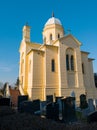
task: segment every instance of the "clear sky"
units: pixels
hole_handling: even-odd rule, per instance
[[[90,58],[94,58],[95,60],[93,63],[94,68],[94,72],[97,72],[97,20],[97,0],[0,0],[0,82],[9,82],[10,84],[15,83],[18,76],[19,64],[19,49],[20,43],[22,39],[22,29],[24,25],[25,25],[27,21],[31,27],[31,41],[36,42],[42,43],[42,32],[44,25],[49,18],[51,17],[52,11],[54,11],[55,17],[60,19],[61,22],[64,28],[66,33],[68,33],[67,30],[69,29],[71,30],[71,34],[75,36],[83,45],[81,46],[81,50],[85,51],[90,52],[89,56]]]

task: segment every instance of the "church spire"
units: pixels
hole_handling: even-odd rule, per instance
[[[52,17],[54,17],[54,12],[52,12]]]

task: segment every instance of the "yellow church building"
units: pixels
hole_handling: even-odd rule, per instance
[[[21,95],[23,95],[27,94],[31,100],[36,99],[46,100],[46,96],[48,95],[63,96],[69,96],[73,93],[75,93],[76,101],[79,101],[79,96],[82,94],[86,94],[87,98],[97,99],[97,90],[94,83],[93,67],[92,63],[93,59],[89,58],[88,57],[89,53],[80,50],[81,43],[72,35],[70,34],[66,35],[63,27],[61,21],[53,16],[49,18],[44,26],[43,31],[43,43],[35,43],[30,41],[30,27],[26,24],[23,28],[23,36],[19,51],[20,53],[19,75],[20,84],[19,88]]]

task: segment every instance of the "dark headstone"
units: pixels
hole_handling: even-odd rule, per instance
[[[27,101],[28,99],[28,95],[21,95],[23,96],[18,96],[18,112],[20,109],[20,105],[23,101]]]
[[[0,106],[10,106],[10,98],[0,98]]]
[[[80,96],[80,108],[83,109],[87,108],[88,106],[88,104],[86,100],[86,95],[82,94]]]
[[[97,111],[90,113],[87,117],[87,119],[88,123],[97,122]]]
[[[36,100],[32,101],[24,101],[20,103],[20,108],[19,106],[20,109],[19,110],[20,112],[24,112],[32,114],[40,114],[40,100]]]
[[[33,101],[33,108],[34,114],[38,114],[40,111],[40,100],[38,99],[34,100]]]
[[[34,114],[33,107],[33,102],[31,101],[22,101],[19,106],[19,112],[23,113],[23,112],[27,113]]]
[[[75,98],[73,97],[68,97],[66,98],[61,100],[62,102],[62,114],[63,120],[65,123],[74,122],[76,119],[75,107],[74,100],[75,102]]]
[[[53,95],[47,95],[46,98],[47,103],[52,103],[53,101]]]
[[[55,102],[56,103],[51,103],[47,104],[46,109],[46,118],[51,119],[58,121],[59,119],[59,104]]]
[[[95,111],[95,107],[93,103],[93,99],[88,99],[88,104],[90,112],[91,112]]]

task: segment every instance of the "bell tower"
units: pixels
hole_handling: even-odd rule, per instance
[[[30,42],[30,26],[26,25],[23,27],[23,41],[28,42]]]
[[[52,45],[50,44],[54,43],[52,42],[64,36],[64,29],[62,25],[60,20],[59,19],[54,17],[54,13],[53,13],[51,18],[49,18],[44,27],[43,32],[43,38],[44,44]]]

